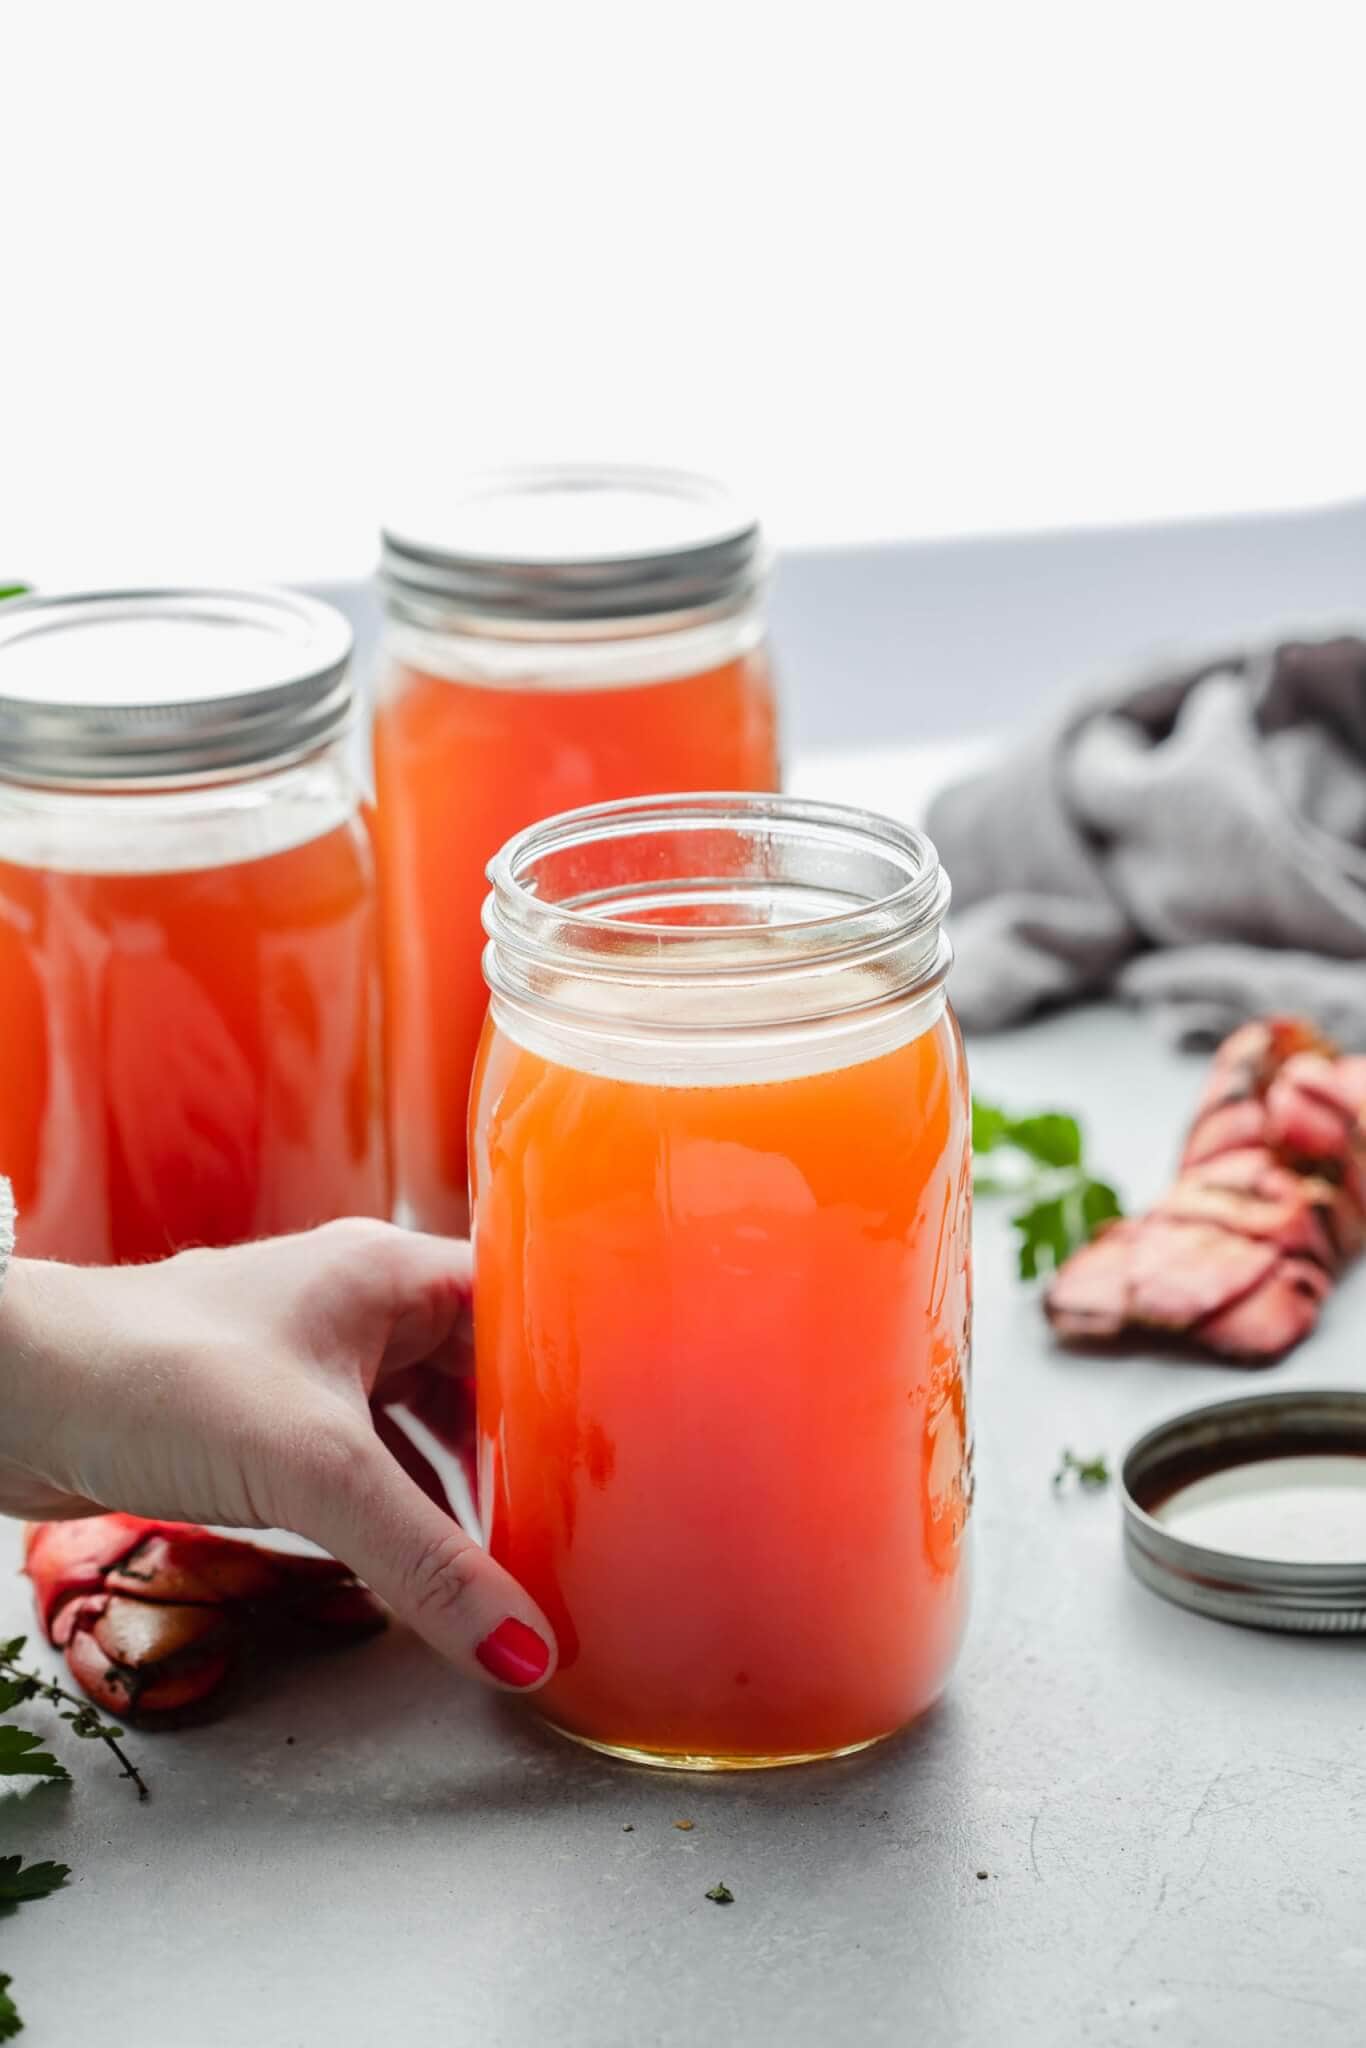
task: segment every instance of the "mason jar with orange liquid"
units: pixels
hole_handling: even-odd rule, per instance
[[[385,530],[382,569],[388,623],[374,726],[379,848],[384,896],[391,1114],[398,1196],[405,1221],[459,1235],[468,1228],[467,1103],[487,999],[479,966],[485,866],[506,839],[538,819],[577,805],[685,788],[773,791],[780,778],[775,701],[762,609],[765,563],[757,524],[717,484],[671,471],[581,467],[502,472],[465,482],[438,509]]]
[[[471,1106],[480,1511],[485,1539],[554,1623],[560,1664],[537,1703],[560,1730],[611,1755],[678,1768],[729,1769],[792,1763],[860,1750],[912,1721],[944,1687],[965,1624],[972,1457],[969,1415],[971,1162],[969,1094],[962,1043],[945,999],[947,880],[924,836],[883,819],[834,806],[737,794],[684,796],[579,810],[521,833],[492,862],[486,970],[491,997]]]
[[[86,1262],[146,1261],[188,1245],[232,1243],[353,1213],[387,1215],[391,1204],[383,1099],[378,916],[370,830],[348,761],[350,628],[329,606],[266,591],[163,591],[30,599],[0,607],[0,1161],[14,1185],[28,1255]]]

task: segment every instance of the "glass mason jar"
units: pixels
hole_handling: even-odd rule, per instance
[[[391,1111],[398,1196],[406,1221],[462,1235],[468,1224],[466,1132],[469,1087],[487,1000],[479,968],[486,863],[515,831],[571,806],[681,788],[775,790],[779,775],[775,701],[761,613],[765,566],[757,525],[716,484],[654,470],[583,468],[507,472],[474,480],[436,517],[385,531],[382,569],[387,611],[386,646],[375,717],[378,841],[385,902]]]
[[[283,593],[182,591],[32,599],[0,606],[0,1164],[14,1182],[26,1253],[97,1262],[151,1259],[188,1244],[217,1244],[300,1227],[344,1213],[388,1214],[390,1201],[383,1109],[378,922],[370,837],[344,744],[352,710],[349,627],[330,607]]]
[[[852,1752],[902,1727],[940,1693],[958,1648],[967,1603],[966,1526],[970,1503],[970,1105],[961,1038],[945,1000],[947,883],[932,847],[919,833],[855,810],[779,798],[693,795],[582,810],[531,828],[492,862],[485,969],[492,996],[471,1105],[480,1514],[489,1548],[537,1598],[559,1637],[560,1668],[537,1702],[560,1730],[613,1755],[683,1768],[751,1768]]]

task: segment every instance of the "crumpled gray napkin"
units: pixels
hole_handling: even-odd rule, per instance
[[[1250,1016],[1272,1010],[1302,1011],[1352,1049],[1366,1048],[1366,637],[1339,631],[1280,636],[1273,642],[1146,670],[1069,714],[1059,725],[936,798],[927,825],[953,881],[953,1001],[967,1029],[999,1029],[1049,1005],[1107,991],[1149,1006],[1180,1043],[1207,1045]]]

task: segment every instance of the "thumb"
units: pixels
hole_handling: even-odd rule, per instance
[[[555,1637],[545,1617],[516,1581],[403,1471],[375,1435],[368,1430],[300,1523],[299,1531],[343,1561],[408,1625],[465,1674],[520,1692],[535,1689],[553,1674],[557,1660]]]

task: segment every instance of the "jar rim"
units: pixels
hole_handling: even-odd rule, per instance
[[[860,952],[937,934],[949,905],[950,885],[931,840],[917,829],[867,809],[817,800],[750,792],[692,792],[583,806],[540,821],[511,838],[486,867],[492,887],[484,918],[493,946],[539,955],[573,971],[613,973],[628,965],[631,978],[802,973]],[[824,844],[830,851],[881,859],[902,876],[893,888],[773,922],[697,922],[616,915],[610,907],[622,891],[592,892],[589,899],[547,899],[530,880],[538,866],[586,847],[657,834],[726,832],[761,835],[770,850],[775,838]],[[772,878],[759,875],[752,884],[760,889]]]
[[[931,841],[909,825],[851,806],[752,792],[660,795],[586,807],[541,822],[516,835],[489,864],[484,967],[494,1022],[549,1059],[622,1078],[779,1078],[870,1058],[929,1027],[942,1012],[951,951],[942,926],[950,888]]]

